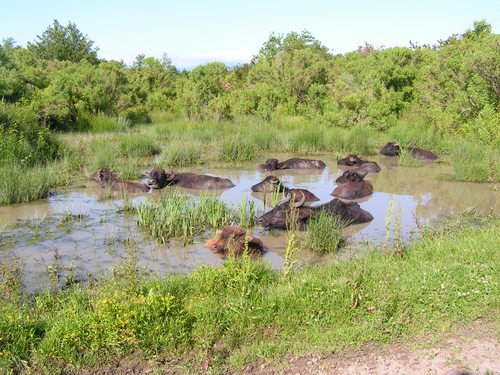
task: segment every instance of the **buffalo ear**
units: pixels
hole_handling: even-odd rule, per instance
[[[99,177],[102,181],[104,177],[104,169],[102,168],[100,169],[99,170]]]
[[[143,173],[143,176],[147,178],[151,178],[151,172],[147,172]]]
[[[169,174],[167,176],[167,181],[171,181],[175,178],[175,174],[173,173]]]

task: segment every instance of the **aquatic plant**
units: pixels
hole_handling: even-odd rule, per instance
[[[333,215],[325,211],[320,211],[320,212],[310,217],[308,221],[306,237],[303,243],[303,247],[313,252],[321,254],[336,252],[344,241],[343,231],[345,228],[345,224],[338,215]]]

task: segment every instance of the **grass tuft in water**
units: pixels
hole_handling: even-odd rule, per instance
[[[340,217],[336,215],[332,215],[325,211],[320,211],[319,213],[312,216],[308,221],[307,233],[304,241],[303,246],[310,251],[321,254],[336,252],[344,241],[343,232],[345,226]]]
[[[419,159],[414,156],[407,148],[402,148],[400,149],[399,160],[399,165],[409,167],[419,167],[420,163]]]
[[[450,159],[452,170],[452,179],[459,181],[477,182],[498,181],[500,169],[500,159],[499,154],[492,149],[488,149],[483,145],[464,141],[456,144],[452,150]]]
[[[228,225],[234,220],[234,216],[230,209],[222,202],[213,197],[201,197],[197,198],[190,196],[184,195],[174,190],[168,197],[162,197],[156,201],[150,199],[145,203],[139,206],[137,210],[138,214],[138,224],[149,232],[152,237],[164,242],[173,237],[181,237],[185,243],[190,243],[194,236],[201,234],[208,225],[216,228]]]

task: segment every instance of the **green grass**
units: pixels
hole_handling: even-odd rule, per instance
[[[222,139],[218,147],[218,160],[222,161],[233,162],[237,163],[240,162],[252,160],[256,158],[257,154],[255,147],[250,141],[245,138],[232,136]]]
[[[272,358],[283,354],[337,350],[366,342],[384,342],[398,338],[426,335],[464,325],[478,318],[498,314],[499,291],[498,220],[490,219],[485,227],[460,227],[458,231],[428,232],[423,240],[413,243],[400,255],[382,252],[378,249],[349,260],[333,260],[330,264],[311,266],[282,275],[263,263],[229,259],[222,268],[203,266],[191,274],[145,279],[137,269],[137,260],[132,256],[121,267],[115,268],[113,278],[85,286],[77,285],[63,291],[48,291],[28,298],[6,298],[0,307],[0,368],[19,370],[26,366],[33,372],[58,373],[83,366],[95,365],[134,353],[150,356],[160,352],[177,359],[190,358],[197,364],[210,355],[210,367],[220,374],[225,366],[240,366],[259,357]]]
[[[317,215],[313,215],[308,221],[307,231],[303,246],[305,248],[310,251],[321,254],[336,252],[344,241],[343,232],[345,225],[339,216],[332,215],[325,211],[320,211]]]
[[[119,116],[117,117],[113,117],[102,114],[96,115],[90,115],[83,119],[81,127],[84,129],[87,129],[91,132],[99,133],[106,132],[121,132],[126,131],[130,129],[131,125],[130,121],[124,117]]]
[[[53,187],[57,185],[58,180],[53,170],[49,167],[41,167],[25,168],[12,166],[0,167],[0,172],[2,176],[0,180],[0,204],[25,203],[47,197]]]
[[[500,170],[500,158],[498,150],[490,149],[480,144],[463,141],[456,143],[451,153],[450,159],[452,170],[452,179],[459,181],[479,182],[494,181],[498,181]]]
[[[142,134],[132,134],[120,137],[119,150],[121,155],[129,157],[143,157],[152,156],[156,155],[160,153],[160,149],[157,145],[155,139],[151,136],[146,136]]]
[[[201,144],[197,143],[176,142],[172,142],[167,145],[157,163],[160,166],[166,169],[169,169],[173,167],[194,165],[202,163],[202,149]]]
[[[418,147],[430,151],[438,153],[446,152],[450,146],[449,142],[445,139],[435,127],[415,119],[401,119],[398,124],[388,130],[388,134],[389,140],[398,142],[402,147]]]
[[[402,148],[400,149],[399,160],[399,165],[409,167],[416,167],[420,166],[420,164],[419,159],[414,156],[407,148]]]
[[[165,242],[174,237],[182,237],[185,243],[192,242],[194,237],[204,232],[207,226],[211,226],[216,228],[228,225],[234,220],[234,216],[229,207],[214,197],[204,197],[196,198],[174,191],[167,197],[162,197],[155,201],[150,199],[145,203],[138,207],[138,224],[150,233],[150,235],[160,241]]]

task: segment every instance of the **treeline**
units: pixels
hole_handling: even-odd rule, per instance
[[[431,46],[419,46],[376,49],[367,44],[356,51],[342,55],[334,55],[308,32],[271,35],[250,63],[232,68],[217,62],[200,66],[191,71],[179,71],[166,56],[161,59],[139,55],[130,67],[122,62],[99,60],[95,45],[70,22],[66,27],[55,21],[44,33],[26,47],[16,46],[12,39],[6,39],[0,46],[0,119],[2,140],[0,147],[7,151],[6,142],[40,142],[52,148],[48,129],[63,131],[88,129],[90,117],[97,115],[120,116],[131,123],[148,121],[148,113],[158,110],[181,113],[190,120],[234,120],[246,115],[268,120],[280,115],[304,116],[327,126],[350,127],[362,123],[378,129],[390,128],[403,114],[413,114],[445,133],[459,134],[492,144],[500,143],[499,99],[500,95],[500,35],[491,33],[491,26],[484,21],[475,22],[472,29]]]

